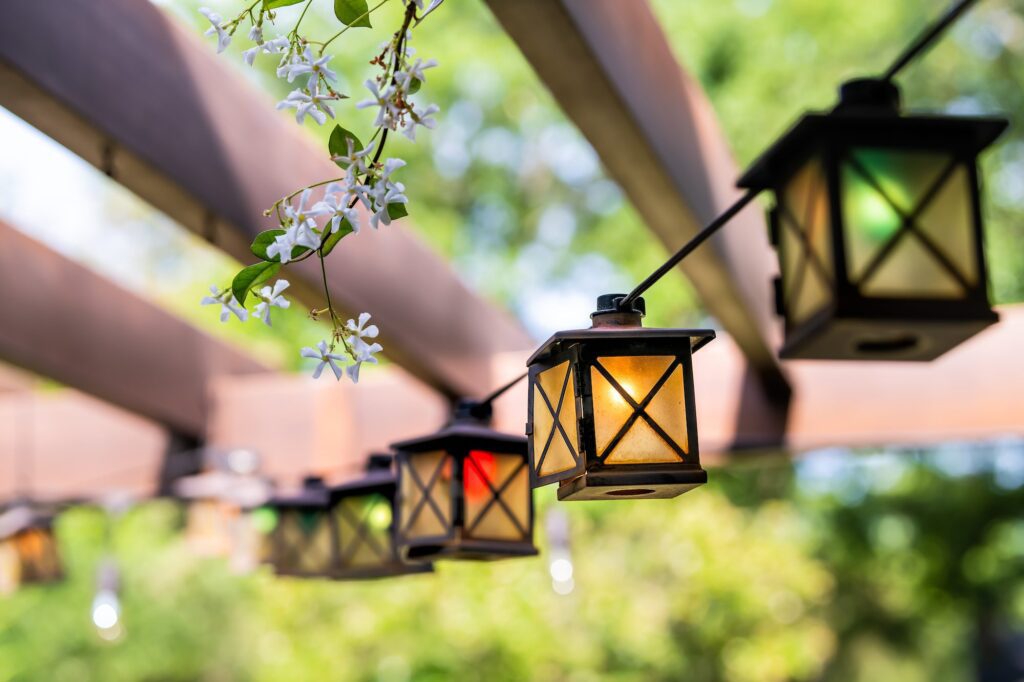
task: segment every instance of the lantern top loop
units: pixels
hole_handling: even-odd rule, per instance
[[[847,81],[841,85],[839,90],[840,96],[834,112],[847,112],[859,110],[865,110],[877,114],[898,115],[901,107],[901,94],[899,88],[890,81],[874,78],[860,78]]]
[[[368,472],[391,471],[394,463],[394,455],[391,453],[371,453],[367,459],[365,470]]]

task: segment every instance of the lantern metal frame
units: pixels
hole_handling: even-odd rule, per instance
[[[600,296],[592,328],[556,332],[528,360],[529,388],[527,432],[532,487],[539,487],[558,482],[558,500],[577,500],[657,498],[674,497],[707,482],[707,473],[700,467],[691,355],[716,337],[714,330],[643,328],[640,323],[646,308],[642,297],[630,302],[631,310],[623,311],[618,308],[625,295],[613,294]],[[637,401],[597,359],[610,356],[670,356],[674,358],[644,398]],[[642,419],[681,457],[679,462],[653,463],[607,463],[607,459],[638,419]],[[688,448],[684,451],[645,410],[679,365],[682,369],[684,405]],[[632,413],[613,438],[598,453],[591,368],[596,368],[632,409]],[[539,473],[555,437],[563,439],[575,464],[572,468],[544,475]],[[536,396],[538,391],[552,417],[552,430],[542,451],[538,453],[534,445]],[[543,390],[538,379],[540,374],[565,362],[570,363],[557,402]],[[561,410],[566,398],[576,402],[576,433],[570,436],[561,424]]]
[[[489,427],[490,404],[462,401],[452,421],[436,433],[424,437],[406,440],[389,446],[395,451],[398,465],[399,514],[396,518],[398,544],[406,560],[417,561],[436,559],[492,560],[536,555],[538,551],[532,541],[535,517],[532,493],[528,475],[527,442],[525,437],[498,432]],[[520,532],[523,539],[497,539],[475,536],[474,531],[495,504],[500,506],[507,517]],[[471,453],[480,451],[499,456],[518,456],[522,462],[502,484],[496,485],[472,458]],[[467,529],[466,522],[465,480],[468,465],[475,467],[477,477],[485,483],[490,498]],[[526,519],[524,525],[501,496],[513,484],[520,473],[526,474]],[[445,532],[429,536],[415,536],[407,532],[410,525],[417,520],[418,514],[433,513]],[[444,452],[428,481],[423,481],[410,462],[410,457],[433,452]],[[419,490],[420,497],[417,506],[406,515],[404,506],[410,502],[402,493],[406,479]],[[442,509],[430,493],[440,483],[449,486],[450,505],[448,510]],[[447,482],[440,481],[446,472],[450,477]]]
[[[276,525],[266,537],[268,549],[264,561],[273,567],[275,574],[281,576],[309,578],[331,578],[335,558],[333,535],[328,508],[329,496],[328,488],[319,477],[308,477],[304,480],[302,489],[294,494],[272,497],[265,506],[275,511],[278,516]],[[304,543],[301,547],[292,542],[284,543],[281,536],[285,514],[290,512],[305,513],[313,513],[321,517],[319,521],[326,529],[330,540],[327,544],[327,555],[322,559],[323,568],[312,570],[303,570],[295,567],[301,566],[304,562],[298,558],[313,543]],[[303,539],[313,539],[315,534],[303,535]]]
[[[785,319],[786,338],[779,356],[786,358],[930,361],[998,320],[988,301],[977,155],[1000,136],[1009,123],[1002,118],[899,114],[899,91],[889,80],[861,79],[843,84],[840,103],[830,112],[808,114],[760,157],[738,181],[738,186],[757,191],[772,189],[777,203],[769,212],[770,237],[782,260],[789,256],[781,232],[788,229],[799,244],[802,278],[808,268],[816,268],[831,298],[805,320],[794,321],[786,308],[782,288],[790,283],[776,278],[776,309]],[[900,218],[900,227],[888,236],[857,281],[852,281],[848,267],[848,227],[844,222],[842,171],[848,164]],[[858,288],[890,258],[896,244],[911,237],[964,289],[963,298],[910,295],[904,297],[867,295]],[[976,279],[973,284],[917,224],[920,216],[960,168],[966,171],[970,205],[970,235],[973,245],[972,264]],[[923,152],[948,155],[949,161],[910,211],[897,204],[852,152],[866,149],[894,152]],[[791,180],[816,157],[820,161],[824,184],[816,189],[827,193],[830,265],[820,262],[806,234],[808,216],[786,214],[782,195]]]
[[[335,555],[333,563],[332,577],[341,580],[363,580],[433,572],[433,565],[429,563],[409,563],[403,561],[399,550],[397,530],[399,514],[397,503],[398,481],[393,465],[393,454],[374,454],[369,457],[367,472],[362,478],[329,488],[329,515]],[[378,494],[390,506],[391,518],[386,534],[388,547],[380,547],[371,536],[367,518],[345,517],[349,527],[355,531],[357,537],[350,543],[343,543],[341,525],[337,515],[342,513],[344,500]],[[380,560],[379,565],[356,567],[346,565],[353,558],[361,543],[370,547]]]

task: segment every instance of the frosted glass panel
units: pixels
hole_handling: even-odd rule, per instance
[[[323,574],[329,571],[332,557],[332,550],[330,528],[325,515],[318,512],[287,509],[281,511],[278,525],[274,532],[273,545],[275,549],[273,560],[274,566],[285,572],[307,574]]]
[[[831,300],[833,265],[831,226],[826,180],[819,159],[813,158],[792,177],[781,194],[780,221],[780,251],[783,294],[788,316],[792,322],[801,322],[826,306]]]
[[[466,530],[472,537],[485,539],[508,540],[519,540],[524,538],[524,533],[529,527],[529,511],[530,493],[528,470],[520,455],[499,454],[474,451],[466,459],[464,472]],[[493,501],[494,495],[491,489],[500,490],[508,483],[508,487],[501,492],[500,499],[508,509]]]
[[[910,296],[942,298],[962,297],[965,292],[961,285],[913,235],[905,235],[898,243],[891,254],[884,260],[878,270],[860,288],[864,295],[886,297],[901,297]]]
[[[634,408],[595,366],[591,370],[595,433],[598,457],[605,458],[608,463],[642,463],[673,462],[682,459],[672,445],[654,430],[642,416],[637,418],[616,444],[614,440],[634,412]],[[642,403],[675,360],[675,356],[605,356],[596,360],[615,379],[635,403]],[[676,367],[654,397],[647,412],[681,449],[687,449],[684,387],[681,367]]]
[[[924,209],[916,222],[919,228],[946,257],[970,285],[977,285],[978,277],[976,255],[977,246],[974,234],[974,221],[970,177],[965,167],[959,166],[945,183],[942,189]]]
[[[540,475],[544,476],[570,470],[576,466],[577,456],[577,425],[578,415],[569,360],[538,374],[534,388],[532,444]],[[561,425],[565,435],[555,427],[556,418]],[[558,410],[558,415],[552,415],[552,410]],[[545,402],[542,392],[551,406]],[[560,410],[558,404],[561,398],[562,404]]]
[[[451,458],[443,451],[425,453],[418,453],[410,455],[402,460],[402,467],[412,469],[416,474],[421,485],[428,486],[426,493],[433,501],[437,508],[423,501],[424,495],[410,472],[406,471],[401,478],[401,512],[403,533],[409,538],[427,537],[447,534],[451,523]],[[440,473],[431,486],[430,481],[439,469]]]

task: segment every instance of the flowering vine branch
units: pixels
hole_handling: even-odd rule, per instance
[[[328,140],[328,154],[341,171],[339,176],[304,186],[278,200],[263,213],[278,225],[257,235],[250,249],[259,261],[242,269],[227,287],[211,286],[211,294],[201,300],[202,305],[220,304],[220,321],[247,319],[246,299],[256,302],[251,314],[270,326],[272,307],[288,308],[291,304],[282,294],[290,285],[284,278],[268,284],[285,266],[314,257],[319,259],[326,307],[309,311],[313,320],[326,316],[332,334],[314,347],[301,348],[301,357],[317,360],[314,379],[329,365],[337,380],[345,373],[356,383],[362,363],[376,363],[382,345],[372,341],[379,333],[376,325],[368,325],[369,312],[343,322],[332,302],[324,260],[345,236],[360,231],[359,205],[368,213],[373,230],[407,215],[405,186],[392,176],[407,163],[399,158],[382,158],[389,133],[399,132],[415,142],[417,128],[434,129],[437,105],[419,106],[410,99],[426,80],[425,71],[438,65],[435,60],[413,59],[412,30],[444,0],[399,0],[404,6],[401,25],[388,42],[383,42],[369,63],[379,68],[377,75],[364,83],[371,97],[355,104],[355,109],[375,109],[374,131],[365,145],[354,133],[336,123]],[[336,89],[337,75],[328,65],[332,58],[325,49],[352,28],[371,28],[371,14],[392,0],[381,0],[371,7],[366,0],[333,0],[334,13],[343,28],[321,42],[299,31],[313,0],[256,0],[228,21],[206,7],[199,10],[211,23],[206,35],[216,36],[218,53],[224,51],[242,25],[249,25],[248,38],[254,45],[243,52],[243,60],[251,66],[261,53],[278,57],[277,76],[299,85],[278,104],[277,109],[294,109],[296,121],[301,124],[308,116],[320,126],[335,118],[334,106],[349,96]],[[273,25],[280,7],[304,5],[295,23],[286,34],[268,40],[264,34],[265,24]]]

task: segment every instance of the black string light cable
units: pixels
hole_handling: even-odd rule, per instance
[[[715,233],[727,224],[755,198],[765,188],[751,188],[744,193],[728,208],[708,224],[689,241],[624,297],[617,300],[616,305],[620,311],[631,311],[636,300],[652,286]],[[947,12],[921,32],[914,40],[894,61],[881,77],[883,82],[890,82],[908,65],[921,55],[958,19],[979,0],[959,0],[950,7]]]

